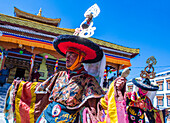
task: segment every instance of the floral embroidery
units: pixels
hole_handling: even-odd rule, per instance
[[[81,103],[85,103],[87,99],[96,97],[97,98],[102,97],[105,93],[101,88],[96,79],[92,76],[88,74],[87,73],[84,69],[81,68],[81,72],[80,70],[78,75],[77,72],[74,71],[68,75],[69,74],[65,71],[62,71],[55,75],[50,79],[41,84],[40,88],[42,88],[39,90],[45,90],[45,88],[51,89],[51,94],[49,98],[50,101],[53,101],[58,102],[66,106],[72,107],[76,107],[78,108]],[[70,81],[68,78],[69,75],[70,77]]]

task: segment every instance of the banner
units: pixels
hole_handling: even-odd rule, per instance
[[[57,58],[54,69],[54,73],[56,73],[58,68],[58,60]]]
[[[104,79],[107,79],[107,73],[105,68],[104,75]]]
[[[1,60],[2,58],[3,60],[3,53],[1,49],[0,50],[0,62]]]
[[[31,66],[31,70],[33,68],[34,64],[34,58],[35,60],[34,55],[32,55],[30,62]]]

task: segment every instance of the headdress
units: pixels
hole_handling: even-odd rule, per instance
[[[143,81],[136,81],[135,77],[132,81],[133,83],[134,84],[138,87],[144,90],[153,91],[155,91],[159,89],[159,87],[160,86],[151,84],[150,80],[148,79],[152,79],[155,78],[155,74],[153,64],[154,66],[157,62],[156,59],[152,56],[148,58],[146,62],[146,63],[149,65],[145,67],[144,72],[142,69],[140,76],[142,77],[140,78],[145,78],[145,80]],[[150,63],[151,62],[153,63]]]
[[[92,27],[93,25],[93,18],[97,17],[100,12],[100,10],[97,4],[95,4],[89,8],[85,13],[84,16],[86,17],[84,21],[80,24],[80,28],[76,28],[74,34],[72,35],[61,35],[56,38],[53,42],[53,45],[56,50],[62,55],[65,56],[67,51],[68,51],[73,48],[74,49],[76,49],[80,51],[83,58],[84,67],[87,72],[92,75],[97,79],[101,86],[103,85],[103,76],[106,63],[106,59],[104,53],[100,47],[98,45],[87,39],[85,38],[91,37],[94,33],[94,29],[95,31],[96,27]],[[98,71],[94,76],[94,74],[90,68],[95,68],[93,67],[98,67]],[[77,65],[73,65],[70,67],[74,67]],[[75,50],[74,50],[75,52],[77,51]]]
[[[85,54],[84,58],[83,63],[93,63],[97,62],[101,60],[103,56],[103,52],[101,48],[96,44],[86,38],[91,36],[94,34],[95,27],[92,27],[93,23],[92,18],[96,17],[100,12],[100,10],[96,3],[94,5],[87,10],[84,15],[87,18],[81,23],[80,28],[77,28],[74,34],[75,35],[61,35],[54,39],[53,44],[54,48],[62,55],[65,56],[67,51],[69,48],[73,48],[78,50]],[[85,38],[83,38],[84,36]],[[78,30],[80,31],[77,31]]]
[[[53,45],[56,50],[62,55],[65,56],[68,49],[71,48],[77,49],[79,50],[85,54],[83,63],[93,63],[97,62],[101,60],[103,56],[103,52],[101,48],[98,45],[87,39],[79,37],[80,36],[68,35],[62,35],[58,36],[53,42]]]

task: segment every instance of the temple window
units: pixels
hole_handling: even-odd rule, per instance
[[[170,115],[169,116],[168,114],[167,121],[168,123],[170,120]],[[170,112],[169,110],[169,115],[170,113]]]
[[[167,89],[170,90],[170,79],[166,80],[167,82]]]
[[[163,95],[161,96],[156,96],[157,98],[157,105],[159,106],[163,106]]]
[[[170,98],[168,98],[168,106],[170,106]]]
[[[164,80],[159,80],[161,81],[156,81],[156,82],[159,86],[159,91],[163,91],[163,84]]]
[[[170,106],[170,95],[167,95],[167,105]]]
[[[163,103],[163,99],[158,99],[158,105],[161,105],[162,107]]]
[[[159,90],[163,90],[163,89],[162,85],[164,84],[159,84]]]

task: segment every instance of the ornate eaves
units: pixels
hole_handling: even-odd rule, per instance
[[[17,17],[13,17],[1,14],[0,15],[0,20],[1,22],[5,22],[13,24],[18,25],[25,27],[27,27],[40,30],[53,33],[58,34],[65,34],[72,35],[74,31],[74,29],[61,28],[45,24],[33,21],[30,20]],[[134,54],[139,54],[139,49],[131,48],[126,47],[115,44],[101,40],[94,38],[88,38],[91,40],[95,43],[99,44],[98,45],[113,49],[122,51]]]
[[[44,17],[35,15],[33,14],[27,13],[18,9],[19,8],[14,7],[14,11],[16,16],[19,17],[28,19],[40,22],[52,25],[57,26],[60,24],[61,19],[59,18],[55,19],[49,18]]]

